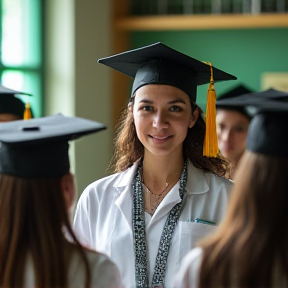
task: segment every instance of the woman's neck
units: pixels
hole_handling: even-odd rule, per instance
[[[144,157],[143,162],[142,180],[147,187],[154,193],[160,193],[167,184],[168,183],[170,190],[177,183],[181,175],[183,168],[184,162],[183,155],[175,157],[171,156],[157,156],[146,153]]]

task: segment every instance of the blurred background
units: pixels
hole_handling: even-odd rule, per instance
[[[71,146],[72,170],[76,174],[79,193],[91,182],[108,174],[107,169],[112,156],[115,128],[120,112],[125,106],[130,95],[131,80],[119,73],[97,63],[97,59],[127,50],[161,41],[165,44],[197,59],[211,62],[214,66],[238,77],[237,81],[217,83],[215,87],[218,96],[241,82],[257,92],[271,87],[288,92],[288,0],[0,0],[0,80],[1,84],[13,89],[34,94],[21,97],[24,101],[30,101],[35,118],[62,112],[65,116],[80,116],[107,124],[108,129],[78,141]],[[198,105],[205,111],[207,85],[198,88]]]

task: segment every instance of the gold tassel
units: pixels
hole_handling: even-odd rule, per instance
[[[216,92],[214,86],[213,69],[212,64],[208,62],[203,62],[210,66],[210,82],[207,94],[206,115],[206,133],[203,148],[203,156],[212,157],[217,157],[219,150],[218,146],[218,142],[216,128]]]
[[[28,120],[32,118],[32,115],[30,105],[28,102],[26,102],[25,107],[25,109],[23,117],[24,120]]]

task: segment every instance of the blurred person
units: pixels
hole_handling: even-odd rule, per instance
[[[24,118],[28,119],[33,118],[31,109],[29,103],[25,103],[20,99],[14,96],[19,95],[27,95],[31,96],[31,94],[14,90],[13,90],[2,85],[0,85],[0,122],[7,122],[24,119]]]
[[[288,231],[288,213],[287,206],[288,198],[286,181],[288,168],[288,135],[287,131],[288,115],[288,105],[287,101],[288,93],[272,90],[254,94],[254,96],[267,96],[273,99],[244,99],[241,104],[235,102],[235,107],[246,106],[256,114],[252,119],[248,130],[247,141],[247,146],[235,176],[235,183],[232,191],[232,195],[227,214],[216,232],[204,240],[184,258],[173,287],[181,288],[188,287],[193,288],[236,287],[255,288],[288,287],[288,255],[287,251]],[[280,95],[285,102],[274,100]],[[234,105],[232,100],[226,105]]]
[[[246,138],[249,125],[251,118],[247,112],[241,107],[225,106],[219,105],[219,100],[227,99],[231,98],[254,92],[241,84],[226,92],[226,93],[221,95],[216,102],[217,112],[216,121],[217,127],[217,131],[218,143],[221,154],[228,159],[230,164],[230,168],[226,174],[225,177],[229,179],[234,180],[234,174],[238,163],[241,157],[245,150],[246,146]]]
[[[91,251],[82,247],[75,236],[70,223],[70,218],[75,198],[75,188],[73,176],[70,172],[70,166],[68,152],[69,146],[68,141],[102,130],[106,127],[97,122],[75,117],[66,117],[59,115],[0,124],[0,258],[0,287],[10,288],[15,287],[29,287],[48,288],[71,287],[116,288],[120,287],[120,275],[116,266],[103,254]]]

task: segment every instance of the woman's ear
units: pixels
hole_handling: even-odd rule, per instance
[[[198,106],[192,113],[189,123],[189,128],[192,128],[195,124],[199,116],[200,112],[200,110]]]
[[[63,175],[61,179],[61,187],[64,199],[66,204],[67,210],[69,210],[74,206],[76,194],[76,190],[75,186],[74,179],[73,175],[70,173]]]

